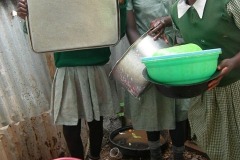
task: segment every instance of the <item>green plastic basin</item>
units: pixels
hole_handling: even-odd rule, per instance
[[[182,54],[174,54],[162,56],[150,57],[146,57],[142,58],[142,61],[145,65],[149,76],[154,80],[161,83],[172,85],[179,85],[192,84],[200,82],[209,79],[215,72],[217,68],[219,54],[221,53],[221,49],[211,49],[209,50],[205,50],[194,52],[189,52]]]

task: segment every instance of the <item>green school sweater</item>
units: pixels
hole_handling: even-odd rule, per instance
[[[219,57],[219,63],[226,58],[230,58],[236,55],[240,50],[240,29],[236,26],[233,18],[227,13],[226,9],[226,5],[230,0],[207,0],[202,20],[201,20],[193,6],[180,18],[178,18],[177,9],[177,5],[178,1],[173,5],[171,13],[173,21],[176,26],[179,30],[184,39],[185,43],[194,43],[198,45],[203,49],[207,49],[220,48],[222,49],[222,53]],[[239,68],[233,70],[226,76],[220,82],[219,86],[224,86],[232,83],[240,79],[240,73]]]
[[[83,50],[69,51],[54,53],[55,66],[59,68],[60,67],[64,67],[83,66],[102,65],[106,64],[109,60],[110,54],[111,54],[109,46],[104,48],[89,49]],[[126,4],[127,4],[126,0],[125,1],[125,3],[121,5],[120,6],[120,19],[121,27],[120,25],[121,31],[121,38],[125,35],[126,29]]]

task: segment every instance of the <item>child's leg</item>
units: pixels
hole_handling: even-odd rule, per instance
[[[69,126],[63,125],[63,132],[68,148],[70,153],[72,157],[79,158],[83,160],[84,158],[84,154],[82,141],[80,136],[81,130],[81,120],[79,120],[77,125],[75,126]]]
[[[160,131],[147,131],[146,134],[147,132],[148,143],[150,151],[151,156],[151,160],[162,160],[161,146],[160,139]]]
[[[90,140],[90,155],[91,159],[99,159],[102,145],[103,133],[103,116],[102,118],[101,116],[100,121],[93,120],[92,122],[88,122],[89,129],[90,133],[89,132]]]
[[[186,125],[186,121],[182,121],[180,122],[176,122],[176,129],[174,130],[169,130],[172,141],[173,147],[174,160],[181,160],[185,159],[183,157],[183,153],[185,150],[184,143],[186,139],[186,134],[185,130]]]

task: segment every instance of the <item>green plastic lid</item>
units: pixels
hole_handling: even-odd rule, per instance
[[[160,49],[155,52],[152,56],[159,56],[166,55],[170,55],[178,53],[182,53],[191,52],[200,51],[202,50],[198,45],[191,43],[188,44],[175,46],[167,48]]]

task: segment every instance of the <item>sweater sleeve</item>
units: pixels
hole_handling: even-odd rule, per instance
[[[127,10],[133,10],[133,5],[132,0],[128,0],[127,3]]]
[[[240,29],[240,1],[238,0],[230,0],[230,1],[227,6],[227,10],[230,15],[233,16],[235,22],[237,27]]]

